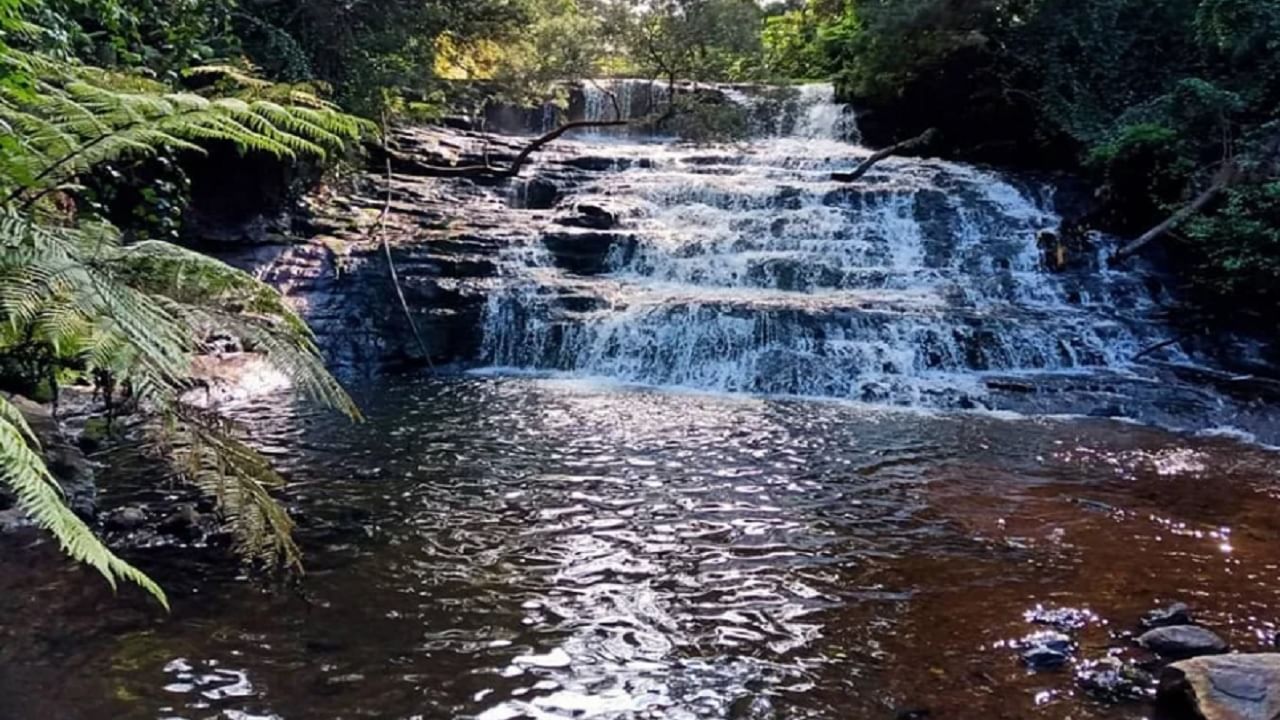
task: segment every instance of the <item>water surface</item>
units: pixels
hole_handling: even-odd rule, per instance
[[[1144,704],[1100,704],[1075,687],[1074,669],[1109,654],[1144,660],[1126,637],[1145,610],[1180,599],[1242,651],[1270,648],[1278,614],[1275,454],[1223,437],[1196,437],[1100,419],[1030,419],[966,413],[932,414],[845,403],[667,392],[546,378],[459,377],[388,382],[357,393],[371,418],[357,426],[277,400],[242,409],[258,442],[287,470],[309,571],[297,589],[265,587],[218,563],[184,563],[171,548],[134,552],[173,594],[174,612],[166,618],[131,590],[114,599],[94,577],[31,554],[9,552],[0,581],[0,717],[81,720],[324,718],[892,718],[901,711],[928,709],[939,718],[1141,718],[1149,713]],[[1017,640],[1048,628],[1033,621],[1059,608],[1074,611],[1068,632],[1077,644],[1071,666],[1037,674],[1020,663]]]

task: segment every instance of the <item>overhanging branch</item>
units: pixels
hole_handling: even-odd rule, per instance
[[[854,182],[860,179],[870,171],[873,166],[887,158],[903,151],[927,144],[937,135],[936,129],[931,128],[917,136],[877,151],[860,163],[853,171],[846,173],[837,172],[830,175],[833,180],[843,182]]]

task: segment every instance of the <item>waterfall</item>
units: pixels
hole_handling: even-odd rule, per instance
[[[656,112],[666,104],[669,91],[665,85],[647,80],[633,79],[604,79],[584,82],[580,88],[583,99],[583,115],[577,119],[595,121],[608,121],[619,119],[637,119]]]
[[[834,87],[830,84],[814,84],[801,86],[797,104],[800,114],[796,122],[795,134],[803,137],[836,139],[855,141],[860,140],[852,112],[846,105],[836,102]]]
[[[706,84],[679,86],[680,93],[701,93],[711,97],[719,96],[739,106],[746,115],[757,136],[787,136],[858,141],[858,133],[853,113],[847,106],[836,101],[834,87],[830,84],[811,84],[794,87]],[[581,115],[572,119],[596,121],[614,120],[620,115],[622,119],[637,119],[662,113],[669,98],[670,90],[665,84],[639,79],[602,79],[583,82],[579,90],[582,97]]]
[[[615,227],[582,238],[610,244],[604,274],[570,273],[535,239],[505,252],[501,286],[490,296],[484,331],[484,360],[491,365],[723,391],[821,396],[906,405],[961,407],[987,403],[991,378],[1053,373],[1128,372],[1133,355],[1166,332],[1154,319],[1157,301],[1138,275],[1095,268],[1063,275],[1044,269],[1038,238],[1060,225],[1047,188],[1024,187],[996,174],[949,162],[890,158],[857,184],[834,183],[829,174],[854,166],[870,152],[847,141],[857,135],[851,111],[835,102],[829,84],[792,89],[783,126],[760,127],[757,139],[734,147],[691,148],[678,145],[610,144],[608,153],[642,159],[628,169],[601,174],[560,204],[564,213],[589,204],[608,208],[620,218]],[[740,88],[725,94],[747,108],[771,100]],[[618,100],[633,109],[636,84]]]

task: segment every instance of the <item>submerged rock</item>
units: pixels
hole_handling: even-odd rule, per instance
[[[1280,653],[1265,653],[1196,658],[1175,663],[1166,668],[1160,680],[1158,707],[1166,718],[1192,717],[1207,720],[1274,720],[1280,717]]]
[[[1023,663],[1033,670],[1040,671],[1057,669],[1067,664],[1074,649],[1074,644],[1071,638],[1063,633],[1051,631],[1044,631],[1032,634],[1022,639],[1019,643],[1024,649],[1021,656]]]
[[[1047,647],[1034,647],[1023,652],[1022,661],[1032,670],[1041,671],[1058,669],[1065,665],[1070,659],[1069,654]]]
[[[1219,636],[1206,628],[1190,625],[1178,625],[1153,629],[1138,637],[1138,641],[1140,645],[1166,657],[1175,658],[1189,658],[1199,656],[1225,653],[1228,649],[1227,643]]]
[[[1131,663],[1127,663],[1117,658],[1108,657],[1098,660],[1086,661],[1076,670],[1076,681],[1079,686],[1093,697],[1108,702],[1119,702],[1148,700],[1154,695],[1156,680],[1151,674]]]
[[[1149,628],[1153,628],[1184,625],[1189,625],[1193,622],[1189,608],[1185,603],[1177,602],[1167,607],[1148,612],[1142,619],[1142,626]]]
[[[127,506],[115,510],[108,514],[105,523],[109,529],[122,530],[131,530],[141,527],[147,522],[148,516],[143,508],[135,506]]]

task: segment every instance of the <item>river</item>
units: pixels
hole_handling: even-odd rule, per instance
[[[889,160],[857,188],[829,181],[868,152],[852,143],[851,117],[821,88],[805,89],[788,122],[748,143],[696,148],[621,136],[581,137],[567,143],[632,161],[574,194],[570,202],[602,208],[625,236],[597,272],[567,271],[534,235],[504,250],[481,326],[481,355],[469,372],[391,377],[352,386],[369,420],[356,425],[283,397],[261,398],[232,408],[288,478],[308,573],[295,587],[264,585],[195,545],[178,554],[173,539],[137,543],[129,553],[170,590],[175,611],[165,617],[131,589],[115,597],[93,576],[50,561],[51,547],[11,562],[0,578],[0,717],[81,720],[388,718],[1108,718],[1134,720],[1151,715],[1145,696],[1104,698],[1087,682],[1103,659],[1156,669],[1132,641],[1144,612],[1179,601],[1241,651],[1275,647],[1280,529],[1269,411],[1185,379],[1195,360],[1175,344],[1139,363],[1134,355],[1170,334],[1159,318],[1167,292],[1143,271],[1104,271],[1096,259],[1066,275],[1046,271],[1037,238],[1059,222],[1051,187],[937,160]],[[164,495],[121,467],[107,484],[109,502],[160,502]],[[1061,667],[1030,667],[1022,656],[1050,639],[1063,650]]]

